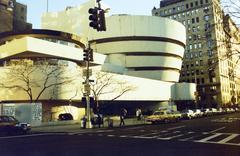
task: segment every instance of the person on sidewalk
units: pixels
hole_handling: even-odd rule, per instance
[[[136,113],[137,120],[141,120],[142,116],[142,112],[140,108],[137,108]]]
[[[127,114],[127,110],[124,108],[122,108],[120,112],[120,127],[123,126],[125,126],[124,118],[125,118]]]

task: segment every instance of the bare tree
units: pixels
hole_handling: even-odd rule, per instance
[[[99,72],[96,72],[95,78],[95,82],[93,82],[89,85],[91,85],[91,90],[93,94],[96,104],[97,110],[99,107],[99,97],[102,95],[108,94],[112,94],[113,96],[111,100],[112,101],[116,100],[117,99],[128,92],[133,90],[137,87],[133,87],[135,86],[129,84],[128,82],[123,80],[119,80],[116,75],[110,73],[104,72]]]
[[[14,62],[16,63],[10,62],[9,66],[5,67],[6,69],[5,76],[6,76],[0,84],[0,87],[6,89],[13,90],[15,89],[20,90],[24,92],[28,95],[30,102],[37,102],[46,90],[54,87],[62,85],[67,84],[73,81],[73,78],[70,76],[63,76],[66,71],[65,67],[64,66],[60,66],[56,64],[52,64],[48,61],[46,60],[42,60],[34,62],[30,60],[18,60]]]

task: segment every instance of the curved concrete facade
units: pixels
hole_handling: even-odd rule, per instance
[[[145,16],[116,15],[107,18],[107,32],[101,32],[91,31],[90,38],[92,46],[96,52],[107,55],[106,64],[111,64],[117,67],[118,66],[124,67],[125,69],[123,74],[140,77],[172,82],[178,82],[180,73],[186,40],[186,36],[185,27],[181,23],[171,20],[159,17]],[[112,69],[106,67],[104,70],[108,71],[112,71]]]

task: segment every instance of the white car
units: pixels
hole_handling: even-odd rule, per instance
[[[194,117],[201,117],[205,114],[199,109],[192,110],[194,111]]]
[[[191,119],[195,117],[195,115],[193,111],[189,109],[181,111],[182,117],[184,119]]]

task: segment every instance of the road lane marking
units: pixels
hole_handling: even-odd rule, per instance
[[[216,144],[227,145],[236,146],[240,146],[240,144],[230,143],[221,143],[209,141],[205,142],[201,142],[201,143],[210,144]]]
[[[218,133],[213,135],[212,135],[203,139],[195,141],[196,142],[205,142],[209,140],[217,137],[221,135],[222,135],[222,133]]]
[[[169,140],[179,137],[184,136],[184,134],[181,134],[177,135],[165,138],[158,137],[157,139],[162,140]]]
[[[116,135],[106,135],[109,137],[114,137]]]
[[[172,130],[179,129],[187,126],[178,126],[176,127],[168,128],[168,130]]]
[[[231,140],[240,135],[238,134],[233,134],[229,136],[228,137],[217,142],[218,143],[226,143]]]
[[[63,135],[67,133],[42,133],[40,134],[34,134],[22,135],[12,136],[8,136],[0,137],[0,139],[5,139],[20,138],[35,137],[40,136],[55,135]]]
[[[216,129],[209,132],[207,133],[213,133],[226,128],[227,127],[222,127],[217,129]]]

